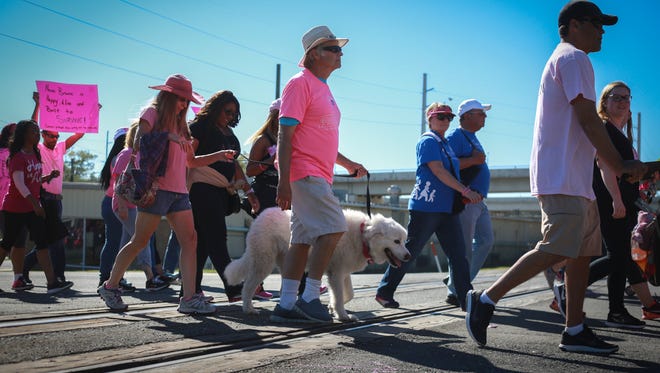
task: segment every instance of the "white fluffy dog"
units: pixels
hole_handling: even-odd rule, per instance
[[[370,219],[365,213],[353,210],[344,210],[348,228],[338,243],[325,273],[328,278],[330,294],[330,310],[335,318],[344,321],[357,320],[356,316],[349,316],[343,305],[354,297],[350,273],[363,270],[370,261],[381,264],[387,261],[393,266],[400,266],[402,261],[410,260],[410,252],[405,248],[406,230],[393,219],[376,214]],[[253,307],[251,301],[257,287],[271,273],[276,265],[281,269],[285,254],[288,249],[290,241],[290,211],[283,211],[277,207],[264,210],[252,223],[246,238],[246,250],[243,256],[229,264],[224,273],[229,284],[238,284],[244,280],[242,295],[244,312],[250,314],[259,313]]]

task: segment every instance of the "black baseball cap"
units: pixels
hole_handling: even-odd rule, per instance
[[[559,13],[558,24],[559,26],[566,25],[573,19],[589,18],[599,20],[604,25],[610,26],[616,24],[618,20],[617,16],[603,14],[599,7],[590,1],[578,0],[572,0],[565,5]]]

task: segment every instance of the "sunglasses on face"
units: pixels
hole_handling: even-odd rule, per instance
[[[323,49],[321,50],[328,51],[334,53],[338,53],[342,52],[342,48],[338,46],[326,46],[321,48]]]
[[[629,102],[632,100],[632,96],[630,95],[625,95],[613,94],[609,94],[611,95],[607,95],[615,102]]]
[[[441,114],[437,114],[436,117],[438,120],[443,121],[445,120],[452,121],[454,117],[454,115],[449,114],[445,114],[439,113]]]
[[[49,138],[59,139],[57,138],[59,138],[59,134],[57,134],[57,135],[45,132],[42,132],[43,135]]]

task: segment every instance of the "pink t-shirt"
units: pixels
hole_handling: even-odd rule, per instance
[[[110,189],[114,190],[114,186],[116,181],[120,174],[125,171],[131,158],[132,153],[132,149],[127,148],[118,153],[114,160],[114,164],[112,168],[111,174]],[[117,211],[118,207],[117,196],[116,198],[113,191],[112,196],[112,207],[113,211]],[[125,200],[125,202],[128,208],[135,208],[136,206]]]
[[[584,197],[590,200],[595,200],[592,184],[595,149],[583,131],[571,102],[581,94],[587,100],[596,102],[595,82],[593,68],[587,54],[568,43],[561,42],[556,48],[546,65],[542,75],[538,99],[530,164],[530,184],[532,196],[558,194]]]
[[[0,211],[2,207],[2,201],[4,197],[8,191],[10,182],[9,170],[6,161],[9,155],[9,148],[0,148]]]
[[[294,118],[300,122],[296,127],[292,140],[292,152],[290,168],[290,181],[292,182],[308,176],[322,177],[331,184],[333,180],[333,170],[338,154],[340,111],[326,82],[313,75],[309,70],[305,69],[291,78],[283,90],[280,117]]]
[[[167,165],[165,175],[156,179],[158,185],[158,189],[178,193],[188,193],[186,182],[187,154],[182,150],[180,145],[169,140]],[[144,120],[149,124],[151,130],[158,119],[158,113],[154,107],[148,107],[141,113],[140,118]]]
[[[21,151],[15,154],[11,159],[9,165],[9,172],[11,176],[15,172],[22,171],[24,176],[24,182],[30,193],[34,197],[38,200],[40,196],[41,181],[42,173],[42,165],[39,161],[34,153],[26,154]],[[10,183],[8,192],[4,197],[2,205],[2,210],[17,213],[24,213],[33,211],[33,207],[29,200],[21,195],[19,191],[16,187],[12,177]]]
[[[58,142],[54,148],[50,149],[42,143],[38,143],[43,165],[43,175],[49,175],[52,170],[58,170],[61,175],[47,183],[43,182],[43,189],[50,193],[58,195],[62,193],[64,173],[64,156],[66,152],[66,142]]]

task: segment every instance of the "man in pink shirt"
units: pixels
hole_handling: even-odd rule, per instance
[[[316,26],[303,35],[302,42],[305,53],[299,64],[304,70],[292,77],[284,89],[280,111],[280,127],[278,139],[277,156],[279,168],[279,179],[276,202],[281,209],[292,209],[291,224],[292,232],[289,250],[285,258],[282,270],[282,282],[280,302],[271,316],[271,320],[277,322],[332,322],[332,317],[319,300],[322,276],[339,240],[347,228],[345,219],[339,202],[332,192],[333,170],[335,162],[361,178],[368,172],[361,164],[351,161],[338,152],[340,112],[327,84],[327,79],[333,71],[341,67],[342,48],[349,39],[336,38],[326,26]],[[303,294],[297,299],[298,288],[308,259],[308,251],[313,244],[314,248],[309,256],[309,274]]]
[[[43,172],[47,174],[54,170],[58,170],[60,176],[42,184],[42,188],[40,197],[42,205],[46,212],[46,237],[51,243],[48,248],[55,274],[59,281],[65,282],[65,273],[66,259],[63,239],[67,232],[62,220],[62,194],[64,171],[64,155],[75,143],[83,137],[84,133],[76,133],[70,136],[64,141],[58,143],[59,135],[58,131],[41,130],[42,141],[38,146],[41,155]],[[26,282],[31,282],[29,278],[29,272],[37,262],[36,257],[36,252],[34,249],[26,255],[23,270],[23,275]],[[35,104],[32,120],[38,122],[39,100],[39,93],[34,91],[33,97]]]

